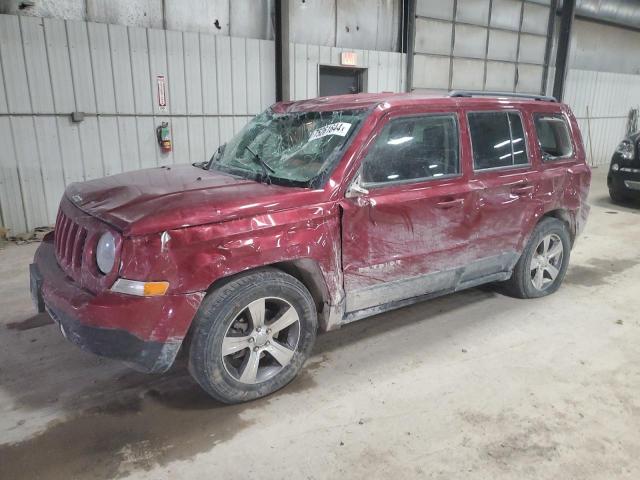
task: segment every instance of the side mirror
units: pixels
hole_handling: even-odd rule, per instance
[[[346,198],[355,198],[369,193],[369,190],[361,186],[360,182],[361,180],[359,175],[352,183],[348,189],[346,193]]]

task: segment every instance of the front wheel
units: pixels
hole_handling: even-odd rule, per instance
[[[571,244],[568,228],[565,223],[555,218],[544,218],[535,228],[521,256],[514,269],[511,279],[506,282],[507,292],[518,298],[535,298],[548,295],[556,291],[560,286],[563,280],[569,263]]]
[[[283,387],[295,378],[309,354],[315,341],[317,326],[317,314],[313,299],[303,284],[293,277],[276,269],[265,269],[242,275],[228,282],[205,297],[194,322],[189,354],[189,370],[200,386],[216,399],[225,403],[238,403],[266,396]]]

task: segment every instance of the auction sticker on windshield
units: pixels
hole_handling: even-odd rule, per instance
[[[332,135],[336,135],[344,137],[348,132],[352,124],[345,122],[340,122],[336,123],[333,123],[317,129],[312,132],[309,137],[309,142],[325,136]]]

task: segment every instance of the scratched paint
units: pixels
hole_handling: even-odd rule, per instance
[[[271,108],[278,113],[363,108],[370,112],[325,183],[321,188],[290,187],[263,183],[186,165],[151,169],[70,185],[59,210],[89,231],[81,271],[68,270],[68,280],[54,275],[53,238],[48,238],[35,256],[37,265],[44,271],[47,300],[77,316],[80,322],[128,331],[144,340],[182,341],[205,293],[220,280],[234,274],[267,265],[304,261],[317,267],[322,298],[318,305],[322,328],[328,329],[342,323],[346,298],[357,291],[426,274],[444,272],[463,265],[486,265],[486,259],[517,259],[538,220],[549,213],[567,222],[573,236],[581,232],[589,210],[585,202],[591,178],[576,120],[566,105],[526,100],[426,97],[398,94],[364,94],[280,103]],[[460,132],[461,174],[457,177],[385,186],[353,199],[345,195],[359,168],[361,160],[388,119],[396,116],[443,112],[456,114]],[[530,167],[474,173],[466,112],[481,110],[518,110],[523,117]],[[574,156],[561,162],[543,163],[531,116],[533,112],[562,113],[568,118],[574,144]],[[150,299],[131,298],[108,291],[117,277],[143,281],[168,281],[170,286],[167,296]],[[95,242],[103,231],[111,231],[117,239],[118,268],[105,276],[95,268]],[[70,235],[58,229],[55,236]]]

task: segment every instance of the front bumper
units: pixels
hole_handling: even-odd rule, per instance
[[[99,355],[124,361],[140,370],[152,373],[160,373],[170,369],[203,297],[203,293],[179,294],[150,297],[139,297],[106,291],[95,295],[81,288],[60,269],[56,260],[51,236],[47,236],[41,244],[30,267],[32,297],[39,311],[46,310],[58,325],[67,339],[83,349]]]
[[[608,187],[613,190],[623,193],[626,195],[632,195],[640,197],[640,168],[624,167],[617,171],[609,170],[608,177]]]

